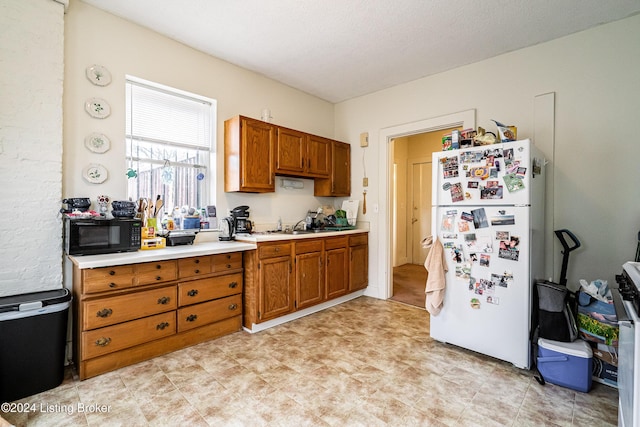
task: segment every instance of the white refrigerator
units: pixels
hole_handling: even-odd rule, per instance
[[[430,317],[430,333],[432,338],[506,361],[520,368],[530,369],[530,350],[531,300],[534,280],[544,278],[544,158],[529,139],[498,144],[463,148],[433,153],[433,181],[432,233],[443,245],[447,268],[443,307],[439,314]]]

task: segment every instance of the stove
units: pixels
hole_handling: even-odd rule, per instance
[[[618,288],[613,290],[614,302],[619,323],[618,368],[619,409],[618,426],[629,427],[640,425],[640,328],[637,328],[640,324],[640,262],[628,262],[623,265],[623,274],[615,276]]]
[[[628,301],[633,307],[636,313],[640,313],[640,262],[628,262],[623,265],[623,270],[622,274],[616,276],[616,281],[621,296],[624,301]]]

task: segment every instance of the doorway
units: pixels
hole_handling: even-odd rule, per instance
[[[413,161],[409,162],[409,152],[407,147],[406,163],[396,163],[396,151],[402,151],[404,147],[395,144],[400,138],[419,137],[424,134],[435,133],[440,138],[447,128],[475,128],[475,109],[462,112],[392,127],[381,129],[380,136],[381,147],[380,154],[380,171],[386,171],[386,185],[380,186],[380,211],[381,217],[379,246],[382,254],[378,269],[379,277],[384,280],[381,296],[388,299],[394,295],[393,282],[393,267],[405,264],[418,265],[424,263],[425,252],[414,256],[414,242],[419,237],[408,236],[408,229],[414,229],[408,226],[413,220],[408,211],[409,202],[406,195],[409,185],[407,180],[415,181],[414,175],[429,176],[428,183],[421,183],[422,187],[431,187],[431,175],[424,170],[428,167],[420,164],[431,158],[431,152],[441,150],[441,140],[438,138],[438,146],[422,147],[422,154],[412,154]],[[421,223],[416,235],[418,236],[428,230],[427,236],[431,234],[432,218],[420,216]],[[427,203],[428,209],[423,209],[422,201],[418,201],[418,212],[424,210],[430,213],[430,197],[421,193],[421,197]],[[424,300],[424,280],[421,285],[421,300]],[[405,186],[401,184],[403,175],[409,175],[408,170],[412,176],[404,178]],[[404,257],[397,254],[397,250],[406,251]],[[398,195],[405,194],[404,206]],[[404,229],[396,228],[404,222]],[[412,193],[415,185],[411,184]],[[410,240],[412,246],[407,246]]]
[[[432,234],[431,208],[432,172],[432,153],[442,149],[442,137],[458,127],[442,129],[393,139],[391,143],[393,147],[395,172],[392,176],[394,215],[393,237],[394,245],[392,291],[392,300],[424,308],[424,290],[427,274],[424,265],[429,249],[424,247],[423,240]]]

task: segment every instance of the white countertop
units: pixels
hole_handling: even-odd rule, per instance
[[[69,256],[70,260],[81,269],[85,269],[157,261],[225,253],[252,250],[256,249],[255,243],[233,241],[227,242],[216,241],[214,242],[204,242],[191,245],[181,245],[159,249],[145,250],[139,250],[135,252],[125,252],[109,254],[76,256]]]
[[[236,235],[236,241],[255,242],[279,241],[286,240],[311,239],[316,238],[332,237],[353,234],[368,233],[367,229],[359,229],[336,231],[325,231],[314,233],[291,234],[287,233],[263,233],[241,234]]]
[[[181,245],[159,249],[141,250],[134,252],[126,252],[97,255],[67,256],[80,269],[95,268],[140,263],[176,259],[199,256],[253,250],[257,248],[256,243],[261,242],[291,240],[321,238],[363,233],[367,233],[366,228],[340,231],[325,231],[317,233],[296,234],[276,233],[268,233],[238,234],[235,241],[226,242],[220,241],[206,241],[198,242],[198,237],[193,245]]]

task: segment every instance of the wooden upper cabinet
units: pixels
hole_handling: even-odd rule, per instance
[[[225,121],[225,143],[224,147],[225,181],[225,192],[275,192],[275,177],[274,156],[276,133],[276,126],[265,122],[241,116],[238,116]]]
[[[301,132],[285,128],[278,127],[277,131],[276,148],[276,173],[287,173],[300,174],[305,171],[306,139],[306,134]]]
[[[338,196],[349,197],[351,194],[351,185],[350,154],[351,148],[349,144],[344,143],[337,141],[331,141],[331,172],[329,178],[323,179],[315,179],[314,188],[314,196]]]
[[[325,138],[282,127],[278,127],[276,145],[276,174],[311,177],[319,177],[328,178],[330,173],[330,147],[331,141]]]
[[[236,116],[224,122],[225,127],[224,144],[225,192],[251,192],[256,193],[275,192],[275,175],[281,175],[305,178],[313,178],[315,182],[314,196],[350,196],[351,191],[350,178],[350,145],[318,136],[242,116]]]
[[[308,135],[307,144],[307,172],[310,176],[319,177],[329,177],[331,170],[331,140],[313,135]]]

